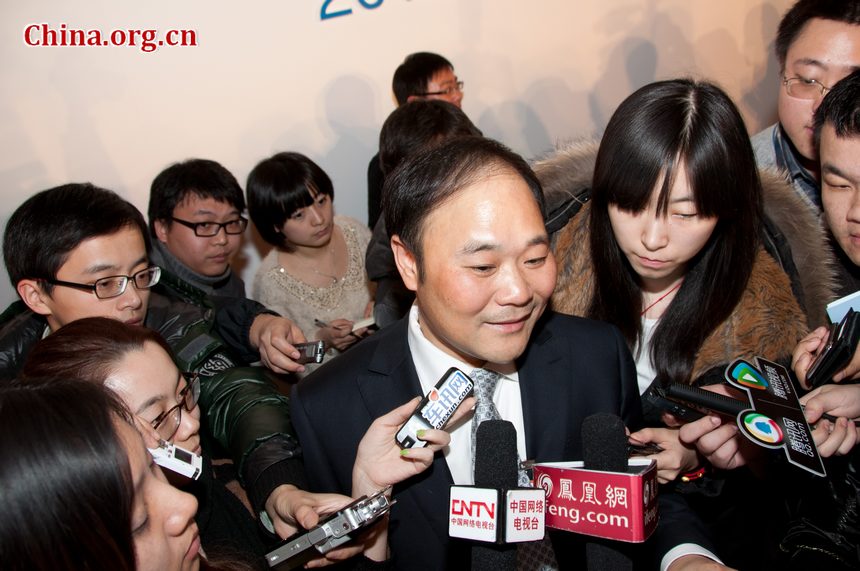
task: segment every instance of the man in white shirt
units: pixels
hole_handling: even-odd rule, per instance
[[[519,457],[541,461],[581,460],[581,422],[589,415],[601,411],[620,415],[629,426],[640,423],[641,411],[632,358],[620,333],[611,325],[544,311],[556,280],[556,268],[544,222],[543,194],[537,178],[524,160],[496,142],[475,136],[450,140],[408,159],[393,175],[383,207],[397,265],[406,286],[416,292],[416,301],[408,317],[367,339],[295,387],[292,402],[293,419],[304,450],[309,480],[313,489],[352,492],[351,473],[358,441],[374,419],[432,387],[451,365],[469,373],[478,367],[502,374],[492,398],[501,417],[517,427]],[[447,506],[449,486],[473,482],[470,420],[451,429],[451,444],[427,471],[396,486],[387,537],[395,569],[461,569],[469,559],[467,543],[447,538]],[[703,563],[717,566],[701,546],[700,523],[674,498],[661,502],[661,521],[654,541],[648,541],[657,559],[645,562],[647,548],[633,553],[645,566],[678,569]],[[583,538],[570,534],[550,533],[561,569],[575,568],[583,559]]]

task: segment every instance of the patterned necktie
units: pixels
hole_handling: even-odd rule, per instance
[[[501,418],[492,398],[501,375],[493,371],[482,369],[474,369],[470,375],[474,384],[473,392],[476,399],[476,406],[472,421],[471,434],[472,468],[474,477],[474,470],[476,454],[476,438],[478,426],[485,420],[500,420]]]
[[[492,399],[501,375],[494,371],[483,369],[474,369],[470,375],[474,383],[474,395],[476,399],[476,406],[472,422],[472,469],[474,474],[476,451],[476,437],[478,425],[486,420],[501,420],[500,415]],[[531,542],[520,544],[517,550],[517,571],[531,571],[535,570],[546,571],[559,569],[547,536],[540,542]],[[529,487],[530,483],[526,470],[518,468],[518,485],[522,487]]]

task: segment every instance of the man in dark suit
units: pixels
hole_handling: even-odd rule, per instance
[[[406,286],[416,292],[416,301],[408,317],[364,341],[296,386],[292,401],[293,419],[303,447],[309,480],[314,489],[342,491],[356,496],[390,484],[382,473],[370,478],[353,475],[357,444],[375,418],[431,388],[451,365],[466,371],[485,369],[501,375],[492,397],[499,414],[517,428],[519,457],[544,461],[581,459],[580,425],[585,417],[596,412],[614,412],[635,428],[642,417],[633,361],[620,333],[610,325],[544,311],[556,280],[556,268],[544,222],[542,187],[525,161],[498,143],[478,137],[457,138],[417,154],[396,170],[386,188],[384,210],[397,265]],[[471,419],[451,429],[451,443],[426,471],[394,486],[395,505],[382,536],[388,545],[373,544],[366,554],[374,560],[392,556],[395,567],[405,569],[462,568],[468,559],[468,544],[447,538],[447,503],[450,484],[472,484]],[[691,544],[700,540],[694,518],[688,518],[681,504],[661,502],[661,527],[673,533],[659,533],[658,558],[677,546],[681,549],[662,563],[675,569],[704,562],[716,566],[708,551]],[[575,535],[559,533],[552,540],[561,568],[571,568],[581,556],[581,542]]]

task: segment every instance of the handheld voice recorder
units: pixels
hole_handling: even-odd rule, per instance
[[[161,441],[159,448],[150,448],[148,449],[156,464],[160,466],[195,480],[199,477],[202,471],[202,457],[194,453],[184,449],[166,441]]]
[[[311,363],[322,363],[325,353],[325,343],[321,340],[319,341],[299,343],[293,345],[300,353],[300,357],[295,361],[300,364]]]
[[[339,511],[305,533],[295,535],[287,539],[279,546],[265,556],[270,567],[280,567],[284,569],[294,569],[302,566],[312,558],[325,553],[347,542],[352,538],[351,533],[372,524],[389,511],[394,502],[387,495],[391,488],[389,487],[369,497],[364,496]]]
[[[452,366],[443,376],[437,384],[420,402],[411,416],[398,431],[395,437],[397,444],[402,448],[425,447],[426,443],[418,438],[417,434],[418,430],[435,429],[441,429],[446,423],[457,408],[472,392],[474,384],[470,377],[458,369]]]

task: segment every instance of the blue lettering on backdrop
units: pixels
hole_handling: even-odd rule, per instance
[[[337,10],[330,6],[336,0],[324,0],[321,7],[320,14],[320,19],[325,20],[348,15],[352,13],[352,8],[345,8]],[[380,6],[384,0],[357,0],[361,6],[367,9],[374,9]],[[346,2],[349,0],[341,0],[337,3]]]

